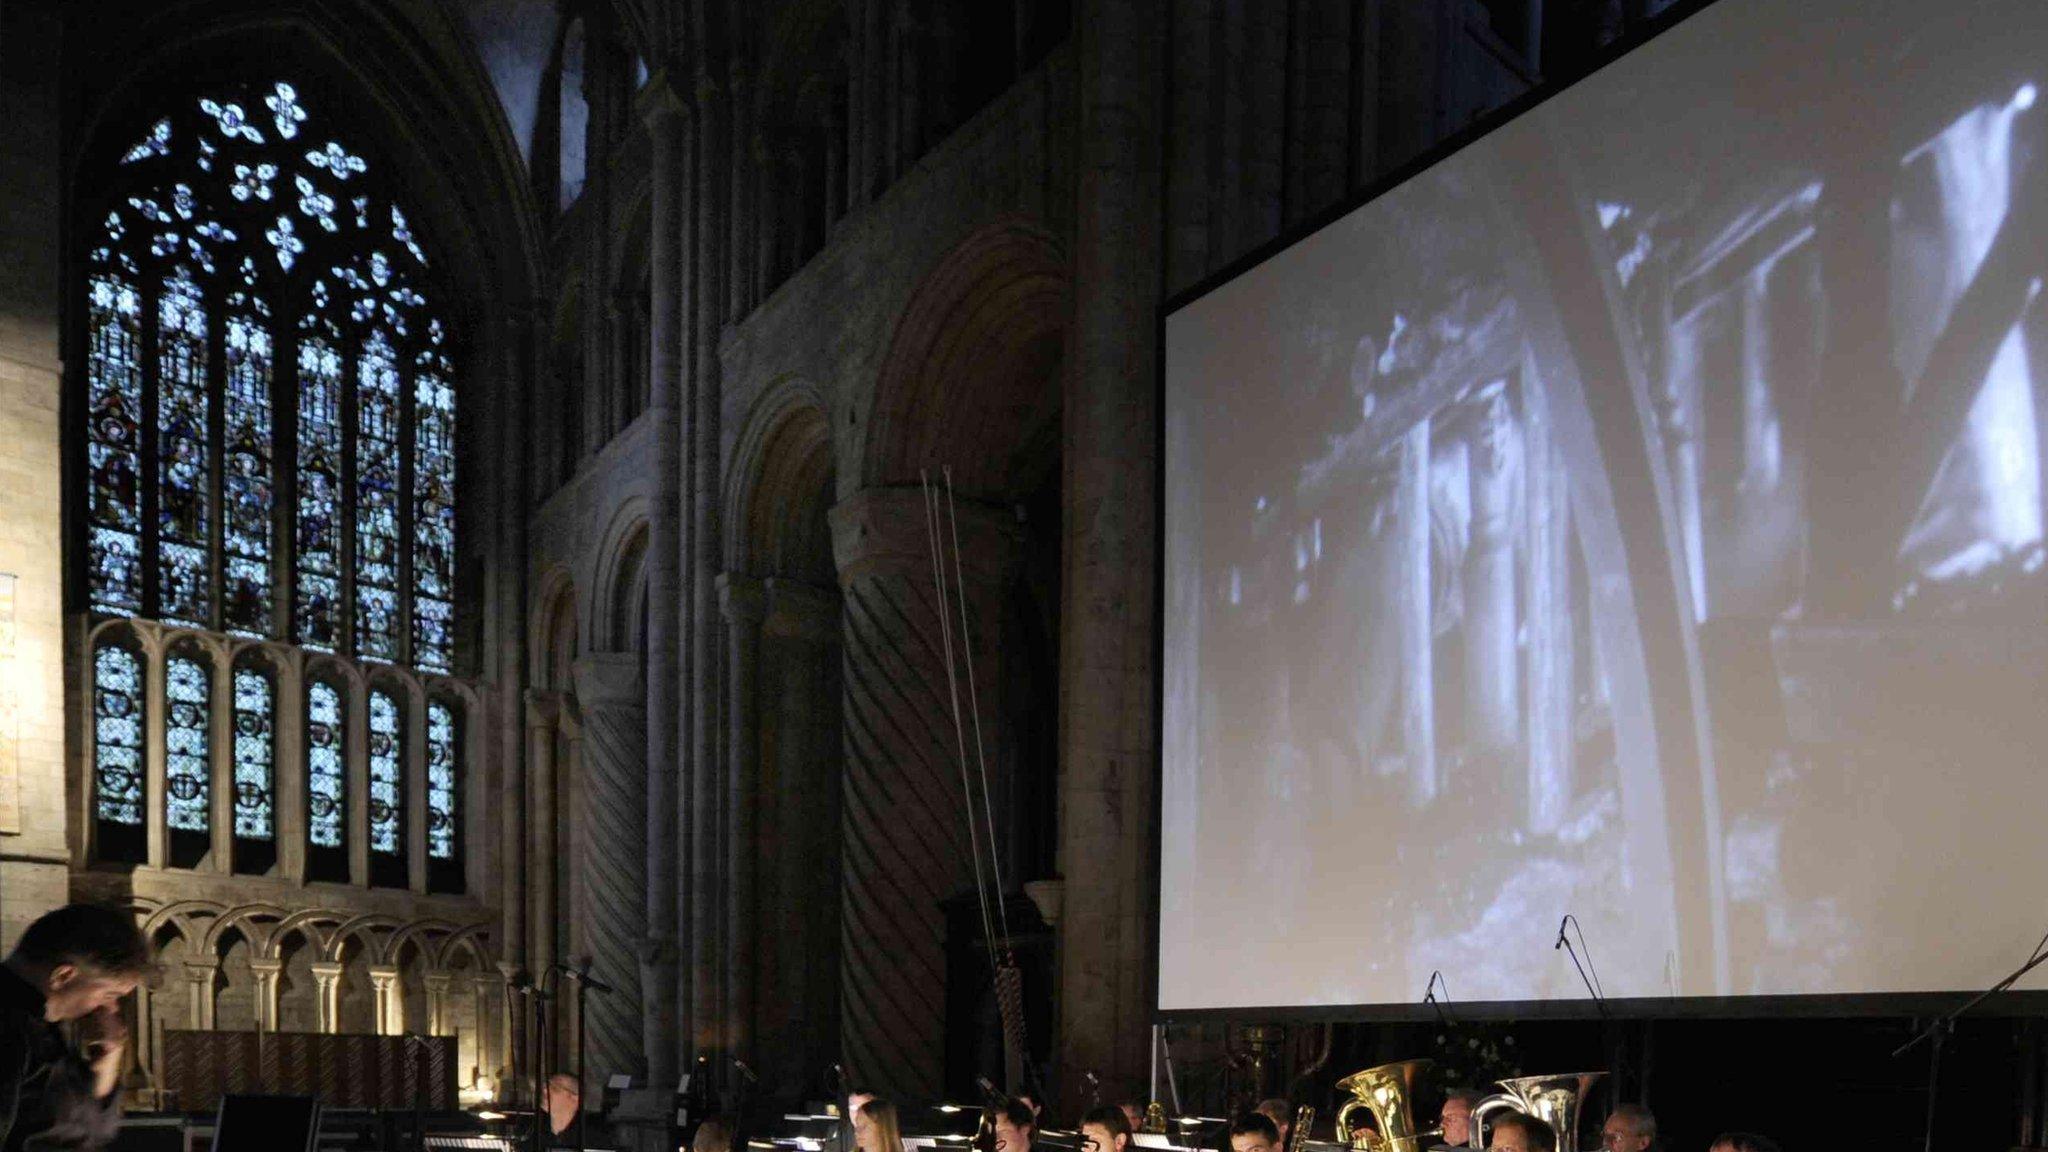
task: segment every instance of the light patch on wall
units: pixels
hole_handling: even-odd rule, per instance
[[[16,642],[16,576],[0,572],[0,834],[19,834],[21,830],[19,796],[18,713],[19,687],[15,656]]]

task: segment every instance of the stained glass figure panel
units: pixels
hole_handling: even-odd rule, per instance
[[[396,356],[388,337],[380,330],[371,332],[360,351],[357,368],[355,463],[355,647],[357,656],[393,662],[400,657],[399,574],[399,460],[400,384]]]
[[[376,854],[397,855],[403,851],[403,823],[402,744],[400,712],[394,697],[381,690],[373,690],[369,697],[369,812],[370,850]]]
[[[307,706],[308,840],[314,847],[339,849],[343,846],[346,822],[345,775],[346,740],[341,696],[336,687],[324,681],[314,681],[308,686]]]
[[[332,651],[340,640],[341,506],[343,444],[341,411],[342,361],[334,342],[320,328],[303,329],[298,356],[298,481],[296,529],[297,594],[294,606],[294,633],[305,646]]]
[[[158,582],[159,615],[166,620],[198,627],[211,627],[211,510],[210,425],[211,397],[207,379],[207,313],[199,284],[182,267],[164,280],[158,307],[158,529],[159,533]]]
[[[258,669],[245,667],[236,669],[233,682],[234,702],[234,836],[244,840],[271,841],[275,834],[274,748],[273,744],[274,692],[270,678]]]
[[[413,662],[419,667],[446,672],[452,665],[453,584],[455,511],[454,392],[444,365],[432,356],[424,357],[414,383],[414,393]]]
[[[247,311],[228,316],[225,345],[226,377],[224,477],[221,485],[224,508],[224,622],[227,630],[249,636],[267,636],[273,632],[271,542],[273,512],[271,383],[273,370],[272,340],[263,303],[238,294]]]
[[[98,820],[116,824],[141,826],[144,812],[142,667],[138,656],[129,649],[111,644],[100,647],[94,654],[94,734],[95,812]]]
[[[426,737],[427,802],[428,806],[427,846],[430,859],[448,861],[455,860],[457,842],[459,777],[457,755],[457,733],[454,712],[446,703],[435,702],[428,705]]]
[[[141,610],[143,579],[141,560],[141,423],[144,386],[141,331],[142,303],[133,284],[113,273],[92,275],[89,286],[87,414],[88,502],[88,579],[92,606],[98,611],[133,614]],[[108,231],[118,240],[119,217],[109,217]]]
[[[186,656],[172,656],[166,663],[165,760],[167,821],[171,830],[205,834],[209,828],[210,782],[210,678],[206,666]]]

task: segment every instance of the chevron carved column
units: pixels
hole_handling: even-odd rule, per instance
[[[939,902],[974,885],[959,759],[923,497],[917,488],[883,488],[864,491],[832,508],[830,522],[844,605],[845,749],[842,888],[842,1032],[848,1072],[855,1080],[896,1098],[936,1099],[943,1084],[945,931]],[[986,730],[1001,713],[994,646],[1004,593],[1019,560],[1019,533],[1013,515],[963,503],[958,510],[958,530],[981,717]],[[973,741],[958,593],[948,565],[947,590],[959,699],[972,764]]]
[[[603,1083],[614,1073],[631,1073],[638,1080],[646,1075],[639,955],[645,936],[647,761],[646,690],[638,653],[592,653],[575,663],[575,680],[582,717],[588,832],[582,839],[583,928],[594,976],[617,991],[587,996],[584,1026],[590,1082]]]

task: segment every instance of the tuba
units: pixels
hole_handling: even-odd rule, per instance
[[[1338,1143],[1373,1152],[1417,1152],[1424,1147],[1424,1140],[1437,1132],[1417,1130],[1414,1115],[1419,1083],[1433,1062],[1424,1058],[1387,1064],[1355,1072],[1337,1083],[1336,1089],[1351,1096],[1338,1110],[1335,1117],[1335,1137]],[[1378,1136],[1362,1128],[1354,1131],[1350,1118],[1360,1109],[1368,1109],[1378,1123]]]
[[[1579,1148],[1577,1130],[1578,1119],[1587,1093],[1595,1081],[1604,1076],[1604,1071],[1517,1078],[1497,1081],[1507,1091],[1484,1098],[1471,1111],[1469,1148],[1483,1148],[1483,1119],[1489,1112],[1509,1108],[1545,1122],[1556,1135],[1558,1152],[1576,1152]]]

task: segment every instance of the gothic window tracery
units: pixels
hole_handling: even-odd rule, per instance
[[[78,587],[97,628],[85,664],[91,696],[89,759],[97,858],[185,867],[232,844],[232,872],[264,873],[279,863],[281,839],[304,845],[306,879],[350,880],[351,836],[368,835],[372,883],[406,882],[408,780],[426,772],[426,862],[437,890],[459,890],[459,710],[436,698],[427,711],[425,741],[409,745],[404,691],[364,687],[354,663],[393,665],[371,682],[404,679],[455,674],[457,442],[456,355],[430,262],[431,240],[389,192],[387,170],[324,120],[291,83],[221,84],[174,101],[108,158],[87,206],[81,330],[83,493]],[[278,772],[304,774],[280,794]]]

